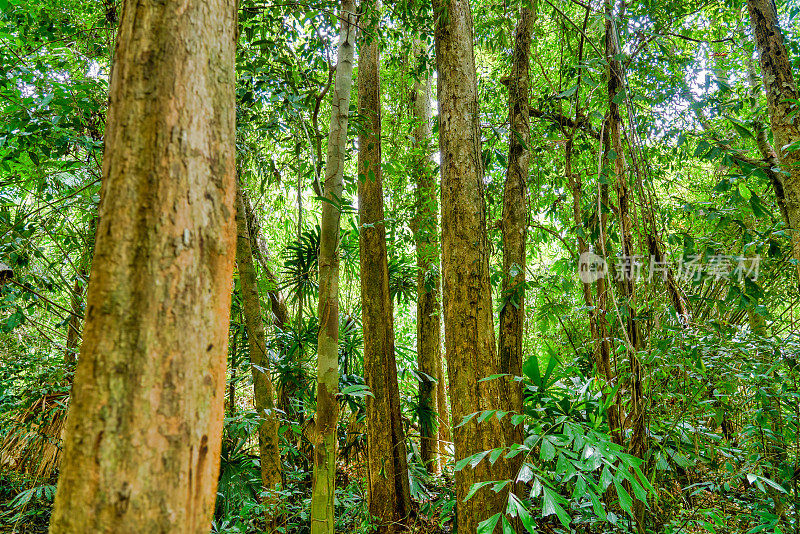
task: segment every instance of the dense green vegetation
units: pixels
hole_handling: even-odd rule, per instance
[[[236,169],[246,202],[261,313],[266,329],[266,361],[254,364],[239,268],[233,274],[221,460],[212,532],[309,532],[315,438],[320,243],[324,236],[322,205],[332,205],[341,214],[338,353],[339,373],[335,523],[336,532],[389,532],[369,511],[366,432],[376,424],[366,411],[374,396],[366,381],[361,266],[359,208],[359,138],[372,124],[358,102],[359,51],[370,38],[379,41],[383,210],[399,399],[412,509],[402,528],[412,532],[460,532],[456,519],[457,473],[490,463],[513,465],[513,479],[486,479],[471,487],[470,494],[499,493],[508,504],[481,517],[479,532],[800,533],[800,301],[798,256],[792,252],[792,159],[800,141],[777,147],[758,48],[746,1],[648,0],[607,5],[595,0],[472,1],[486,238],[495,332],[501,338],[500,311],[507,306],[524,309],[521,374],[483,367],[476,376],[486,382],[523,385],[523,412],[501,405],[448,422],[448,413],[420,398],[420,384],[452,391],[447,376],[420,372],[417,348],[419,202],[416,177],[425,154],[415,137],[414,99],[421,79],[436,82],[435,13],[427,2],[386,2],[376,14],[368,1],[359,19],[341,199],[325,190],[326,163],[340,26],[338,2],[240,1],[236,58]],[[98,221],[109,88],[121,2],[114,0],[0,0],[0,522],[0,532],[46,531],[58,483],[64,425],[70,402]],[[522,8],[533,12],[529,100],[530,129],[525,280],[503,286],[521,267],[503,268],[504,191],[509,163],[509,87],[513,85],[515,32]],[[420,436],[436,436],[436,426],[488,425],[519,428],[518,443],[457,458],[450,437],[427,467]],[[253,382],[259,371],[268,373],[275,388],[282,481],[276,489],[263,486],[258,434],[264,416],[255,409]],[[786,0],[775,2],[794,80],[800,78],[800,3]],[[607,278],[584,284],[579,274],[589,251],[608,262]],[[800,99],[781,100],[798,131]],[[441,134],[433,89],[433,146]],[[431,272],[421,282],[439,284],[438,254]],[[609,64],[622,83],[609,95]],[[442,156],[435,148],[429,170],[437,176]],[[613,107],[618,107],[618,146],[613,140]]]

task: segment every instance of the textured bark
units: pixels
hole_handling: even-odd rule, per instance
[[[619,49],[612,21],[614,15],[610,0],[606,4],[606,23],[605,34],[606,58],[609,64],[608,94],[609,102],[609,112],[608,125],[611,150],[614,154],[613,160],[619,215],[621,256],[628,259],[628,263],[621,266],[620,289],[627,309],[626,322],[627,351],[630,363],[631,378],[630,383],[631,407],[629,416],[632,433],[629,449],[633,455],[643,458],[647,448],[646,431],[641,363],[637,353],[641,346],[639,327],[634,309],[635,289],[635,273],[632,266],[632,259],[636,253],[633,244],[633,232],[630,211],[630,196],[620,129],[621,123],[619,107],[614,98],[623,90],[622,65],[618,58]]]
[[[440,398],[444,401],[444,383],[442,379],[441,326],[438,223],[438,204],[436,178],[432,160],[431,81],[427,71],[421,71],[423,50],[418,38],[415,42],[415,79],[412,95],[412,108],[414,119],[414,147],[415,213],[413,224],[415,239],[417,270],[417,364],[421,376],[419,384],[418,405],[421,413],[420,432],[420,453],[429,473],[436,473],[442,465],[439,457],[440,441],[448,428],[442,429],[442,417],[446,412],[446,404],[440,404]]]
[[[442,272],[444,307],[445,343],[453,419],[457,426],[468,414],[489,409],[507,409],[503,383],[497,380],[481,381],[486,376],[497,373],[499,365],[495,346],[486,226],[486,214],[478,116],[477,87],[473,47],[472,15],[467,0],[434,0],[436,61],[438,70],[439,132],[441,159],[442,251]],[[466,502],[466,494],[475,482],[515,478],[508,461],[501,459],[492,465],[485,460],[473,468],[467,467],[455,473],[458,530],[467,533],[475,532],[479,523],[494,514],[505,510],[507,492],[494,493],[490,488],[482,488]],[[480,424],[475,419],[454,429],[455,457],[457,461],[481,451],[510,445],[511,437],[506,435],[506,427],[493,417]]]
[[[596,313],[595,317],[600,343],[595,349],[597,371],[605,378],[606,383],[612,387],[616,385],[617,377],[616,361],[612,369],[611,327],[608,320],[610,283],[604,278],[599,278],[596,282]],[[608,214],[603,207],[610,207],[609,188],[607,183],[600,183],[599,188],[599,199],[598,208],[599,212],[600,242],[596,247],[607,258],[611,258],[613,254],[606,232],[608,228]],[[618,393],[608,408],[608,418],[609,426],[613,440],[619,445],[623,445],[622,430],[623,411]],[[610,138],[608,134],[608,128],[604,126],[602,140],[602,169],[607,169],[609,164],[608,155],[610,151]]]
[[[340,35],[337,55],[338,59],[334,89],[332,96],[332,107],[326,163],[324,191],[327,202],[322,202],[319,263],[319,295],[318,316],[319,320],[318,357],[315,428],[312,437],[314,448],[314,464],[311,509],[311,534],[332,534],[334,530],[334,510],[336,459],[336,428],[339,414],[338,395],[339,270],[340,209],[335,204],[343,195],[343,172],[345,163],[349,105],[352,82],[353,58],[356,29],[355,4],[353,0],[343,0],[340,9]]]
[[[621,135],[622,122],[619,107],[615,101],[620,93],[624,91],[623,67],[618,58],[621,50],[617,38],[612,0],[606,0],[605,9],[606,13],[605,36],[606,56],[609,66],[608,88],[609,108],[608,126],[611,151],[613,158],[620,230],[620,252],[624,261],[620,269],[621,279],[619,285],[626,310],[625,323],[626,351],[628,356],[631,374],[629,383],[630,397],[629,424],[631,431],[631,437],[627,447],[632,455],[644,459],[648,448],[646,433],[646,412],[644,404],[643,377],[642,365],[638,353],[642,346],[639,323],[635,310],[635,282],[636,272],[632,262],[636,252],[633,245],[633,232],[630,205],[631,201]],[[637,499],[633,504],[636,527],[639,532],[644,532],[645,506]],[[624,0],[622,0],[620,12],[624,11]]]
[[[774,0],[748,0],[747,5],[759,55],[771,126],[777,159],[784,173],[779,176],[781,182],[785,208],[791,229],[791,238],[793,258],[798,260],[797,271],[800,282],[800,149],[787,150],[786,146],[800,142],[800,120],[796,115],[796,101],[800,96],[792,71],[783,34],[779,26]]]
[[[531,36],[535,15],[532,9],[523,7],[516,30],[514,55],[509,86],[509,121],[510,127],[509,154],[503,202],[503,214],[501,224],[503,240],[503,273],[502,288],[505,301],[500,312],[499,345],[500,373],[522,376],[523,355],[522,350],[525,316],[526,252],[528,217],[528,190],[527,183],[530,153],[529,75]],[[523,395],[521,382],[508,380],[510,409],[517,413],[522,413]],[[517,432],[521,444],[522,435],[520,427]]]
[[[239,274],[242,298],[242,308],[248,335],[248,346],[254,389],[254,403],[256,411],[261,421],[258,428],[258,437],[261,477],[263,486],[269,490],[274,490],[282,484],[282,471],[278,437],[279,422],[276,411],[274,390],[269,371],[269,360],[266,348],[266,339],[251,243],[241,188],[237,188],[236,220],[237,228],[237,243],[236,258]],[[265,504],[269,505],[278,503],[276,496],[266,498]]]
[[[779,210],[785,223],[790,227],[790,221],[785,202],[785,194],[783,188],[783,181],[776,170],[779,166],[777,155],[767,139],[767,130],[759,115],[759,99],[761,92],[761,85],[758,83],[752,57],[748,56],[746,60],[750,93],[752,100],[751,111],[754,117],[752,124],[756,145],[763,159],[763,162],[747,162],[750,166],[761,168],[767,175],[773,188]]]
[[[443,472],[451,452],[452,432],[451,434],[452,422],[450,416],[450,411],[447,402],[447,391],[448,377],[444,365],[444,359],[440,347],[436,368],[437,373],[436,378],[437,382],[436,389],[437,421],[438,438],[439,472]],[[441,305],[439,305],[439,313],[441,310]]]
[[[359,111],[364,120],[359,136],[358,171],[360,278],[364,348],[364,378],[373,395],[366,398],[367,478],[367,492],[369,513],[375,517],[381,532],[395,532],[410,514],[410,497],[405,442],[400,412],[394,344],[392,303],[390,295],[381,165],[381,137],[379,42],[374,28],[361,34],[359,50],[358,93]],[[377,1],[369,0],[361,4],[368,20],[380,8]]]
[[[245,214],[253,258],[261,268],[270,285],[268,292],[272,322],[277,329],[284,330],[288,320],[288,309],[283,296],[279,290],[280,282],[277,276],[270,268],[267,262],[269,258],[269,252],[262,238],[260,224],[255,214],[250,201],[246,193],[242,190]]]
[[[236,13],[234,0],[141,2],[124,1],[111,79],[99,219],[83,337],[66,428],[60,478],[49,532],[101,532],[121,533],[162,532],[208,533],[216,495],[222,427],[231,284],[235,246],[234,69]]]
[[[269,253],[266,245],[261,238],[261,231],[258,219],[255,215],[247,194],[243,191],[243,200],[253,257],[260,267],[270,286],[267,293],[270,302],[271,322],[279,331],[285,331],[289,320],[289,312],[284,298],[279,289],[280,285],[279,279],[268,265]],[[291,400],[296,397],[297,381],[299,374],[297,358],[297,349],[289,356],[293,371],[288,376],[284,373],[284,380],[277,384],[277,409],[292,419],[298,416],[294,412]]]

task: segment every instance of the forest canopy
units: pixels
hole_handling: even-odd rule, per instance
[[[800,4],[795,0],[400,0],[283,1],[229,0],[0,0],[0,522],[0,532],[385,533],[800,533]]]

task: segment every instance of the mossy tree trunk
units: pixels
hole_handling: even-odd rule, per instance
[[[779,174],[784,198],[784,204],[791,228],[791,237],[793,257],[797,261],[798,283],[800,288],[800,119],[797,115],[797,101],[800,97],[800,93],[793,75],[784,37],[779,24],[774,0],[748,0],[747,5],[759,55],[763,82],[766,94],[771,128],[778,162],[784,172]]]
[[[414,85],[412,91],[412,109],[414,120],[414,149],[415,215],[413,223],[415,239],[417,269],[417,366],[421,376],[418,391],[418,404],[420,412],[420,455],[428,471],[433,474],[441,467],[440,444],[444,439],[442,425],[449,426],[445,417],[447,410],[444,397],[444,384],[442,368],[441,333],[440,277],[439,273],[438,204],[436,178],[432,160],[431,81],[424,62],[424,51],[419,38],[414,41]]]
[[[530,151],[529,72],[532,30],[536,13],[530,8],[522,8],[516,30],[512,70],[508,85],[509,93],[509,155],[503,201],[503,214],[501,222],[503,241],[503,305],[500,312],[499,345],[500,372],[518,376],[522,376],[523,355],[522,351],[525,317],[526,252],[529,202],[527,181],[530,163]],[[509,380],[509,408],[516,413],[522,413],[523,395],[521,382]],[[521,441],[521,429],[516,433]]]
[[[372,394],[366,398],[367,476],[367,495],[370,514],[377,519],[380,532],[394,532],[401,526],[410,512],[410,496],[405,441],[400,412],[393,329],[393,310],[389,288],[388,262],[381,164],[381,128],[378,17],[380,5],[374,0],[362,2],[363,19],[370,29],[361,32],[359,52],[358,87],[358,108],[363,121],[359,135],[358,174],[360,269],[360,281],[364,346],[364,374],[366,383]]]
[[[467,0],[434,0],[436,62],[438,71],[439,135],[441,158],[442,264],[445,344],[454,430],[455,457],[457,461],[482,451],[511,445],[509,428],[493,417],[480,424],[474,418],[466,424],[459,426],[464,417],[477,411],[506,408],[505,384],[498,380],[480,381],[485,377],[496,373],[499,368],[494,335],[483,175],[478,116],[477,83],[474,58],[472,14]],[[505,511],[507,492],[496,493],[487,487],[480,490],[469,500],[464,500],[473,484],[482,481],[513,479],[515,475],[506,460],[502,459],[492,464],[485,460],[473,468],[467,467],[455,473],[458,529],[467,533],[475,532],[479,523],[494,514]]]
[[[279,448],[279,421],[275,405],[275,395],[269,369],[270,365],[266,345],[265,325],[263,319],[251,243],[242,191],[237,187],[236,221],[237,227],[237,246],[236,257],[239,275],[242,299],[242,306],[248,337],[248,344],[250,363],[254,387],[254,406],[260,421],[258,428],[258,437],[261,479],[264,487],[268,490],[280,489],[282,482],[282,469]],[[279,497],[275,494],[267,497],[265,503],[268,507],[277,505]],[[267,520],[270,525],[275,518],[268,517]]]

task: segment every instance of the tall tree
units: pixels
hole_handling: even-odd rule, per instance
[[[235,0],[173,0],[160,2],[124,1],[112,73],[96,245],[88,290],[85,324],[64,441],[64,454],[50,532],[208,532],[216,496],[222,426],[231,279],[235,254],[234,74],[236,7]]]
[[[434,0],[436,62],[438,73],[439,133],[441,160],[442,250],[442,269],[445,341],[451,403],[455,423],[454,438],[456,461],[482,451],[510,445],[506,427],[493,417],[480,424],[474,418],[465,424],[458,424],[468,415],[478,411],[504,408],[504,384],[498,380],[481,380],[497,372],[499,366],[495,345],[484,195],[484,177],[481,158],[476,75],[474,57],[472,15],[468,0]],[[475,482],[515,478],[507,461],[501,460],[494,463],[481,462],[474,468],[467,467],[455,473],[458,529],[464,532],[475,532],[480,521],[505,509],[506,492],[496,493],[486,486],[466,501],[467,493]]]
[[[503,240],[503,305],[500,312],[499,345],[500,372],[521,377],[523,360],[522,347],[525,317],[526,252],[528,217],[528,186],[530,129],[529,78],[531,37],[535,16],[533,9],[526,7],[521,10],[515,34],[515,44],[511,75],[509,79],[509,155],[503,201],[503,214],[501,224]],[[510,409],[521,414],[523,401],[521,383],[514,380],[508,380]]]
[[[791,237],[793,257],[797,262],[798,281],[800,282],[800,121],[797,117],[797,102],[800,96],[793,74],[783,34],[779,25],[777,11],[773,0],[748,0],[747,5],[759,55],[776,155],[783,172],[779,176],[782,183],[783,201],[792,231]]]
[[[607,124],[609,140],[607,157],[613,164],[618,205],[617,210],[619,222],[621,262],[619,276],[619,288],[624,301],[625,329],[623,336],[630,367],[629,389],[630,393],[629,425],[632,431],[628,449],[632,455],[643,459],[648,447],[646,432],[646,410],[645,406],[643,370],[639,354],[642,344],[639,321],[635,311],[636,269],[634,265],[636,255],[633,242],[633,223],[630,205],[632,201],[621,134],[622,121],[618,102],[626,97],[622,62],[618,59],[621,52],[615,17],[624,13],[625,1],[621,0],[617,14],[614,10],[613,0],[605,0],[605,49],[608,66],[608,102],[609,108]],[[644,504],[640,501],[633,502],[637,530],[644,533]]]
[[[254,405],[260,421],[258,428],[258,438],[261,478],[263,486],[268,490],[274,491],[279,488],[282,482],[282,469],[279,448],[279,422],[275,405],[275,394],[269,371],[269,357],[266,349],[265,326],[263,321],[250,235],[241,187],[237,187],[236,210],[237,241],[236,258],[239,274],[242,298],[242,308],[248,335],[249,356],[254,387]],[[277,492],[266,499],[267,504],[277,504]],[[273,519],[267,518],[269,523]]]
[[[352,85],[353,57],[356,32],[355,0],[342,0],[340,11],[340,31],[336,72],[333,94],[329,137],[327,151],[324,190],[326,202],[322,202],[322,217],[320,235],[319,270],[319,298],[318,313],[319,323],[317,385],[316,396],[317,408],[313,435],[314,457],[311,510],[311,534],[332,534],[334,530],[334,510],[336,459],[336,431],[339,409],[337,396],[339,376],[338,366],[339,302],[339,255],[340,221],[350,96]]]
[[[418,38],[414,42],[415,61],[413,70],[412,109],[414,120],[414,146],[415,214],[413,222],[415,239],[417,269],[417,363],[420,376],[418,403],[420,414],[420,455],[428,471],[434,473],[439,467],[439,443],[444,442],[442,432],[447,430],[445,397],[438,392],[444,389],[441,346],[441,308],[439,298],[440,275],[439,271],[438,206],[436,177],[432,161],[431,82],[425,60],[423,46]]]
[[[634,308],[635,284],[636,273],[634,265],[635,252],[633,242],[633,224],[630,205],[631,201],[621,135],[622,121],[618,102],[624,95],[623,67],[619,57],[620,49],[616,27],[616,20],[612,0],[606,0],[605,9],[606,14],[605,35],[606,59],[609,65],[608,76],[608,99],[609,111],[607,123],[610,146],[608,158],[613,165],[618,206],[621,263],[619,277],[621,293],[624,299],[626,323],[624,338],[629,358],[631,375],[630,382],[631,402],[630,415],[632,434],[629,448],[632,454],[642,458],[647,448],[645,432],[645,418],[642,373],[638,352],[642,345],[638,321]]]
[[[361,6],[370,31],[362,31],[359,50],[358,87],[358,108],[363,121],[359,134],[358,171],[360,278],[364,348],[364,378],[372,393],[366,400],[367,474],[368,503],[370,514],[379,520],[381,531],[394,532],[404,522],[410,511],[410,494],[404,432],[401,419],[394,344],[392,300],[390,296],[381,163],[381,134],[379,36],[379,1],[367,0]]]

